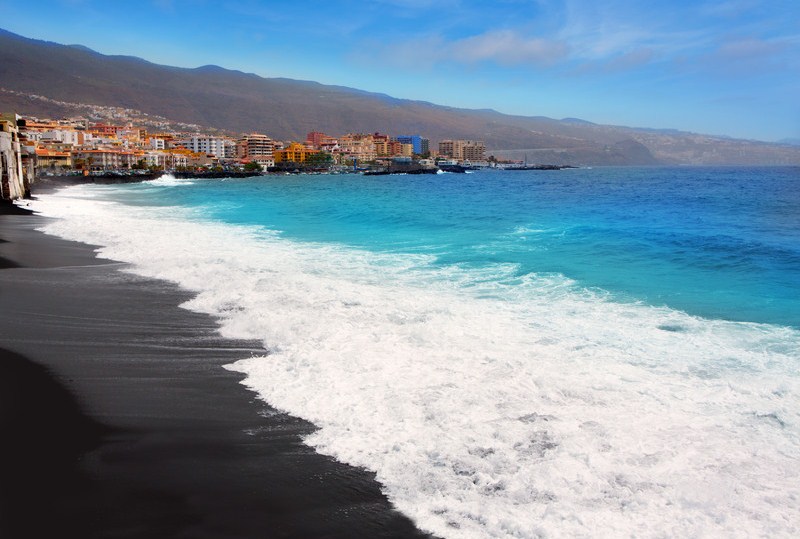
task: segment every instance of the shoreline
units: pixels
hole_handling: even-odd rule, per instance
[[[0,536],[12,538],[65,535],[87,537],[343,537],[428,537],[391,506],[372,473],[337,462],[302,444],[301,438],[314,431],[312,424],[270,408],[240,383],[243,376],[222,367],[241,358],[265,353],[258,342],[223,340],[213,318],[177,307],[191,295],[165,282],[122,273],[125,264],[96,258],[91,246],[59,239],[34,230],[47,219],[2,203],[0,212],[0,320],[5,332],[0,348],[0,426],[5,434],[0,457],[6,479],[0,489]]]
[[[45,192],[55,187],[92,183],[97,184],[137,183],[154,180],[168,174],[178,179],[210,179],[233,178],[246,178],[260,176],[265,173],[259,172],[167,172],[162,171],[153,173],[137,174],[100,174],[84,175],[76,174],[38,175],[30,188],[34,197],[37,192]]]

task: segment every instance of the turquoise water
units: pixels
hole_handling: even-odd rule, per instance
[[[163,189],[169,189],[168,204],[202,208],[206,216],[229,223],[263,225],[299,241],[327,242],[384,253],[423,253],[435,256],[434,265],[478,269],[497,264],[514,265],[512,278],[532,274],[560,274],[584,287],[611,294],[617,300],[667,306],[703,317],[800,326],[800,168],[675,168],[602,168],[553,171],[495,171],[427,176],[274,176],[242,180],[197,181],[180,189],[144,185],[133,188],[138,204],[165,204]]]
[[[800,180],[798,168],[598,168],[555,171],[482,172],[428,176],[282,176],[204,181],[163,178],[142,184],[77,186],[34,200],[34,208],[53,217],[44,231],[99,246],[99,256],[126,262],[122,270],[169,281],[192,293],[183,307],[215,316],[222,336],[262,341],[266,353],[227,366],[246,375],[243,383],[275,408],[308,420],[319,428],[303,441],[323,454],[372,471],[391,502],[421,528],[447,539],[573,537],[795,537],[800,526],[800,260]]]

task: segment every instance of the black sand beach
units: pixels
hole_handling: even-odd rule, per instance
[[[34,230],[44,220],[0,203],[0,452],[0,536],[4,539],[51,537],[114,538],[427,537],[391,507],[371,474],[320,455],[300,443],[300,437],[314,429],[310,424],[269,408],[238,383],[242,377],[221,367],[238,359],[263,352],[255,342],[234,342],[218,338],[212,318],[177,308],[188,296],[167,283],[141,278],[117,271],[124,265],[96,258],[90,247],[47,236]]]

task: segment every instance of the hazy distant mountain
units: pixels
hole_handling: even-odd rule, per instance
[[[210,65],[189,69],[158,65],[135,57],[103,55],[80,45],[64,45],[25,38],[0,29],[0,87],[22,93],[39,95],[60,101],[136,109],[177,121],[241,132],[258,131],[283,140],[304,140],[306,133],[315,129],[335,136],[349,132],[379,132],[391,134],[422,134],[435,143],[444,138],[484,139],[490,154],[527,156],[529,162],[561,164],[645,164],[668,163],[695,164],[800,164],[800,149],[790,146],[697,135],[688,133],[598,125],[574,118],[558,119],[506,115],[490,110],[459,109],[337,86],[280,78],[267,78]],[[0,110],[15,110],[22,114],[49,116],[74,113],[68,107],[0,91]]]

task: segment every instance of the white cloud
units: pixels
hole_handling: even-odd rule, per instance
[[[678,8],[653,4],[646,5],[628,0],[610,0],[601,4],[589,5],[582,2],[566,1],[565,6],[564,21],[557,35],[571,46],[574,59],[592,62],[614,62],[619,58],[635,59],[644,57],[642,51],[650,51],[651,55],[663,57],[707,45],[711,38],[704,30],[696,27],[690,14]]]
[[[772,57],[777,53],[782,53],[786,48],[786,44],[753,38],[747,38],[725,43],[720,47],[718,52],[720,56],[733,60],[763,60]]]
[[[175,8],[173,0],[152,0],[152,3],[155,8],[163,12],[171,13],[175,13]]]
[[[755,74],[764,74],[770,72],[785,72],[792,69],[797,69],[796,56],[796,47],[792,47],[788,41],[782,40],[767,40],[750,37],[723,42],[714,52],[701,57],[699,64],[713,71],[727,75],[746,77],[751,77]]]
[[[413,39],[373,39],[368,54],[359,54],[367,61],[414,68],[440,66],[500,66],[536,69],[555,68],[566,74],[609,73],[631,71],[656,63],[679,72],[696,71],[712,54],[719,62],[740,57],[749,65],[760,59],[767,60],[774,67],[781,56],[786,64],[787,51],[776,45],[778,41],[788,45],[798,33],[779,29],[780,14],[755,12],[756,0],[735,0],[681,4],[645,4],[636,0],[608,0],[598,3],[575,0],[504,0],[509,13],[516,14],[513,18],[506,16],[493,17],[477,9],[467,9],[469,2],[461,2],[461,8],[442,20],[453,24],[426,25]],[[394,4],[400,0],[378,0],[383,3]],[[412,0],[429,6],[429,0]],[[782,6],[789,0],[775,0]]]
[[[716,1],[704,2],[697,7],[700,14],[714,17],[731,18],[738,17],[751,10],[758,7],[762,3],[758,0],[734,0],[722,1],[714,0]]]
[[[534,37],[525,37],[516,32],[509,30],[498,30],[462,39],[449,44],[446,48],[446,54],[455,60],[467,63],[489,61],[505,65],[523,65],[528,64],[541,66],[551,65],[561,60],[567,56],[569,50],[566,44],[560,41]]]

